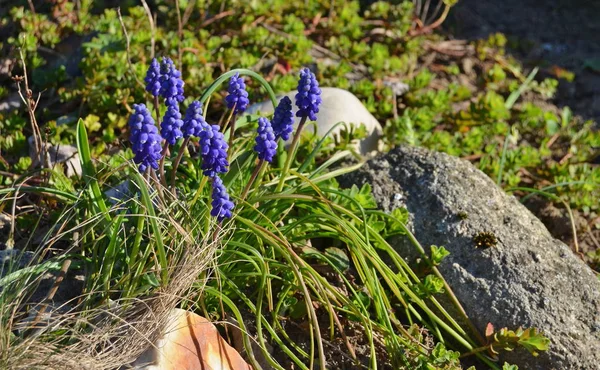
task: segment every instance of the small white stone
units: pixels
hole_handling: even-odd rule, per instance
[[[317,114],[317,134],[322,137],[326,135],[329,130],[339,122],[344,122],[358,128],[361,124],[365,125],[367,136],[356,144],[356,148],[361,154],[365,155],[378,150],[379,146],[379,140],[383,132],[381,124],[377,120],[367,109],[355,95],[344,89],[328,87],[323,87],[321,96],[322,103]],[[250,114],[260,113],[267,115],[273,113],[274,109],[270,100],[251,105],[246,112]],[[294,97],[297,91],[292,91],[277,97],[278,101],[286,95],[294,102]],[[344,128],[344,125],[340,125],[332,131],[332,135],[339,135],[340,131]],[[293,111],[295,116],[297,109],[293,104]],[[300,120],[297,116],[295,123],[296,127]]]

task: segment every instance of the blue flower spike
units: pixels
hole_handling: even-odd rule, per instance
[[[231,218],[234,207],[234,203],[231,201],[226,189],[221,180],[218,176],[213,178],[212,204],[211,216],[216,217],[218,222],[222,221],[226,218]]]
[[[246,110],[249,103],[248,94],[246,90],[246,86],[244,82],[243,77],[240,77],[239,73],[235,73],[229,81],[228,94],[225,99],[228,109],[234,109],[235,114],[243,113]]]
[[[289,97],[285,96],[279,102],[274,112],[272,123],[273,130],[275,134],[276,140],[280,138],[284,140],[288,140],[290,136],[293,131],[294,120],[294,116],[292,110],[292,102]]]
[[[129,124],[131,130],[130,139],[134,156],[134,162],[139,165],[139,170],[143,172],[150,167],[158,170],[158,162],[162,156],[161,139],[154,121],[147,107],[143,104],[133,104],[134,111],[130,117]]]
[[[160,94],[166,101],[166,105],[173,105],[184,100],[184,88],[183,90],[184,83],[181,77],[181,73],[175,66],[172,60],[167,57],[163,57],[160,67]]]
[[[170,145],[174,145],[178,139],[184,137],[181,129],[184,123],[177,103],[174,104],[168,104],[166,112],[161,123],[161,135]]]
[[[161,87],[160,78],[161,74],[160,70],[160,66],[156,58],[153,58],[147,72],[146,76],[144,80],[146,83],[146,90],[156,97],[159,96]]]
[[[258,158],[267,162],[271,162],[276,153],[277,149],[277,144],[275,135],[272,128],[271,123],[268,119],[264,117],[260,117],[258,120],[258,134],[255,139],[256,143],[254,149],[258,154]]]
[[[181,129],[183,133],[183,137],[187,138],[191,136],[200,137],[200,133],[204,130],[210,129],[210,126],[206,123],[205,119],[202,114],[203,112],[201,103],[198,101],[193,101],[188,107]]]
[[[316,113],[319,113],[319,107],[322,101],[321,98],[321,90],[314,74],[307,68],[303,68],[300,72],[300,77],[297,89],[297,94],[295,95],[296,105],[299,108],[295,115],[302,118],[307,118],[315,122],[317,119]]]
[[[226,173],[228,169],[229,163],[227,157],[227,152],[228,146],[218,125],[213,125],[200,132],[200,142],[202,161],[202,167],[204,175],[215,178],[218,173]]]

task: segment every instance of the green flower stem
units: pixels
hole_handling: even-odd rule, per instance
[[[202,176],[200,183],[196,192],[191,202],[190,203],[189,208],[192,209],[195,205],[203,191],[204,187],[208,181],[208,177],[206,176]]]
[[[168,282],[168,262],[162,236],[162,230],[159,226],[152,201],[150,197],[146,183],[139,174],[134,174],[134,179],[137,184],[141,194],[141,204],[145,207],[149,217],[148,217],[152,232],[153,239],[156,245],[156,255],[161,268],[161,281],[164,287]]]
[[[232,151],[233,147],[233,143],[235,128],[235,119],[236,117],[234,113],[235,111],[235,104],[228,118],[228,119],[223,126],[223,133],[225,132],[225,128],[229,125],[230,130],[229,135],[228,146],[227,157],[230,158],[231,156]]]
[[[246,185],[242,193],[241,197],[242,201],[245,200],[246,197],[252,185],[256,179],[258,174],[264,166],[265,165],[265,161],[261,159],[257,165],[256,166],[252,174],[250,179]]]
[[[174,193],[176,191],[175,190],[176,173],[181,160],[186,148],[189,143],[191,136],[186,138],[185,138],[180,148],[177,156],[175,161],[173,165],[171,180],[171,189]]]
[[[160,133],[160,105],[158,96],[155,96],[153,100],[153,104],[155,109],[156,115],[156,125]]]
[[[286,177],[291,165],[292,159],[295,155],[301,134],[303,128],[307,121],[307,117],[302,117],[302,118],[298,126],[292,142],[288,150],[288,155],[283,169],[280,175],[280,180],[275,192],[278,193],[282,191],[285,181]]]
[[[477,348],[476,348],[471,351],[464,353],[460,355],[460,358],[464,358],[469,356],[474,355],[481,352],[488,351],[491,347],[491,345],[487,345]]]
[[[163,148],[160,162],[159,167],[159,174],[160,182],[166,190],[167,186],[164,168],[165,157],[170,154],[168,146],[170,145],[165,141]]]

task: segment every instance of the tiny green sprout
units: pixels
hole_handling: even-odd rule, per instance
[[[497,239],[495,235],[491,232],[480,232],[473,237],[473,240],[477,248],[487,248],[492,247],[497,245]]]
[[[445,257],[447,257],[450,253],[447,249],[442,246],[438,247],[439,246],[432,245],[431,248],[431,261],[434,266],[438,266],[442,261]]]
[[[466,220],[468,217],[468,213],[464,211],[460,211],[457,215],[460,220]]]

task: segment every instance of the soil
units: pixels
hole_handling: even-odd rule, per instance
[[[338,314],[339,325],[334,325],[333,337],[330,332],[331,319],[330,314],[326,307],[313,301],[318,320],[327,368],[345,370],[370,368],[371,354],[369,339],[361,323],[350,319]],[[309,317],[305,314],[298,317],[293,317],[289,315],[279,317],[282,328],[289,340],[282,339],[289,345],[289,341],[293,342],[297,347],[307,353],[311,352],[312,341],[309,332],[310,324]],[[272,367],[261,353],[260,348],[256,345],[257,337],[256,317],[248,311],[244,310],[242,314],[246,328],[253,338],[251,342],[256,359],[263,369],[271,369]],[[383,336],[375,331],[374,336],[374,346],[379,368],[385,370],[395,369],[390,362]],[[347,294],[343,281],[334,269],[327,265],[317,263],[311,266],[317,270],[332,284]],[[277,362],[285,369],[295,369],[298,368],[285,352],[273,342],[271,342],[270,353]],[[240,332],[232,335],[232,344],[243,356],[247,356]],[[346,279],[353,281],[359,280],[358,273],[352,266],[346,273]],[[314,369],[320,369],[318,350],[315,346]],[[264,329],[263,338],[269,338],[268,332]],[[297,295],[298,301],[303,302],[303,296]],[[268,318],[270,313],[265,312]]]

